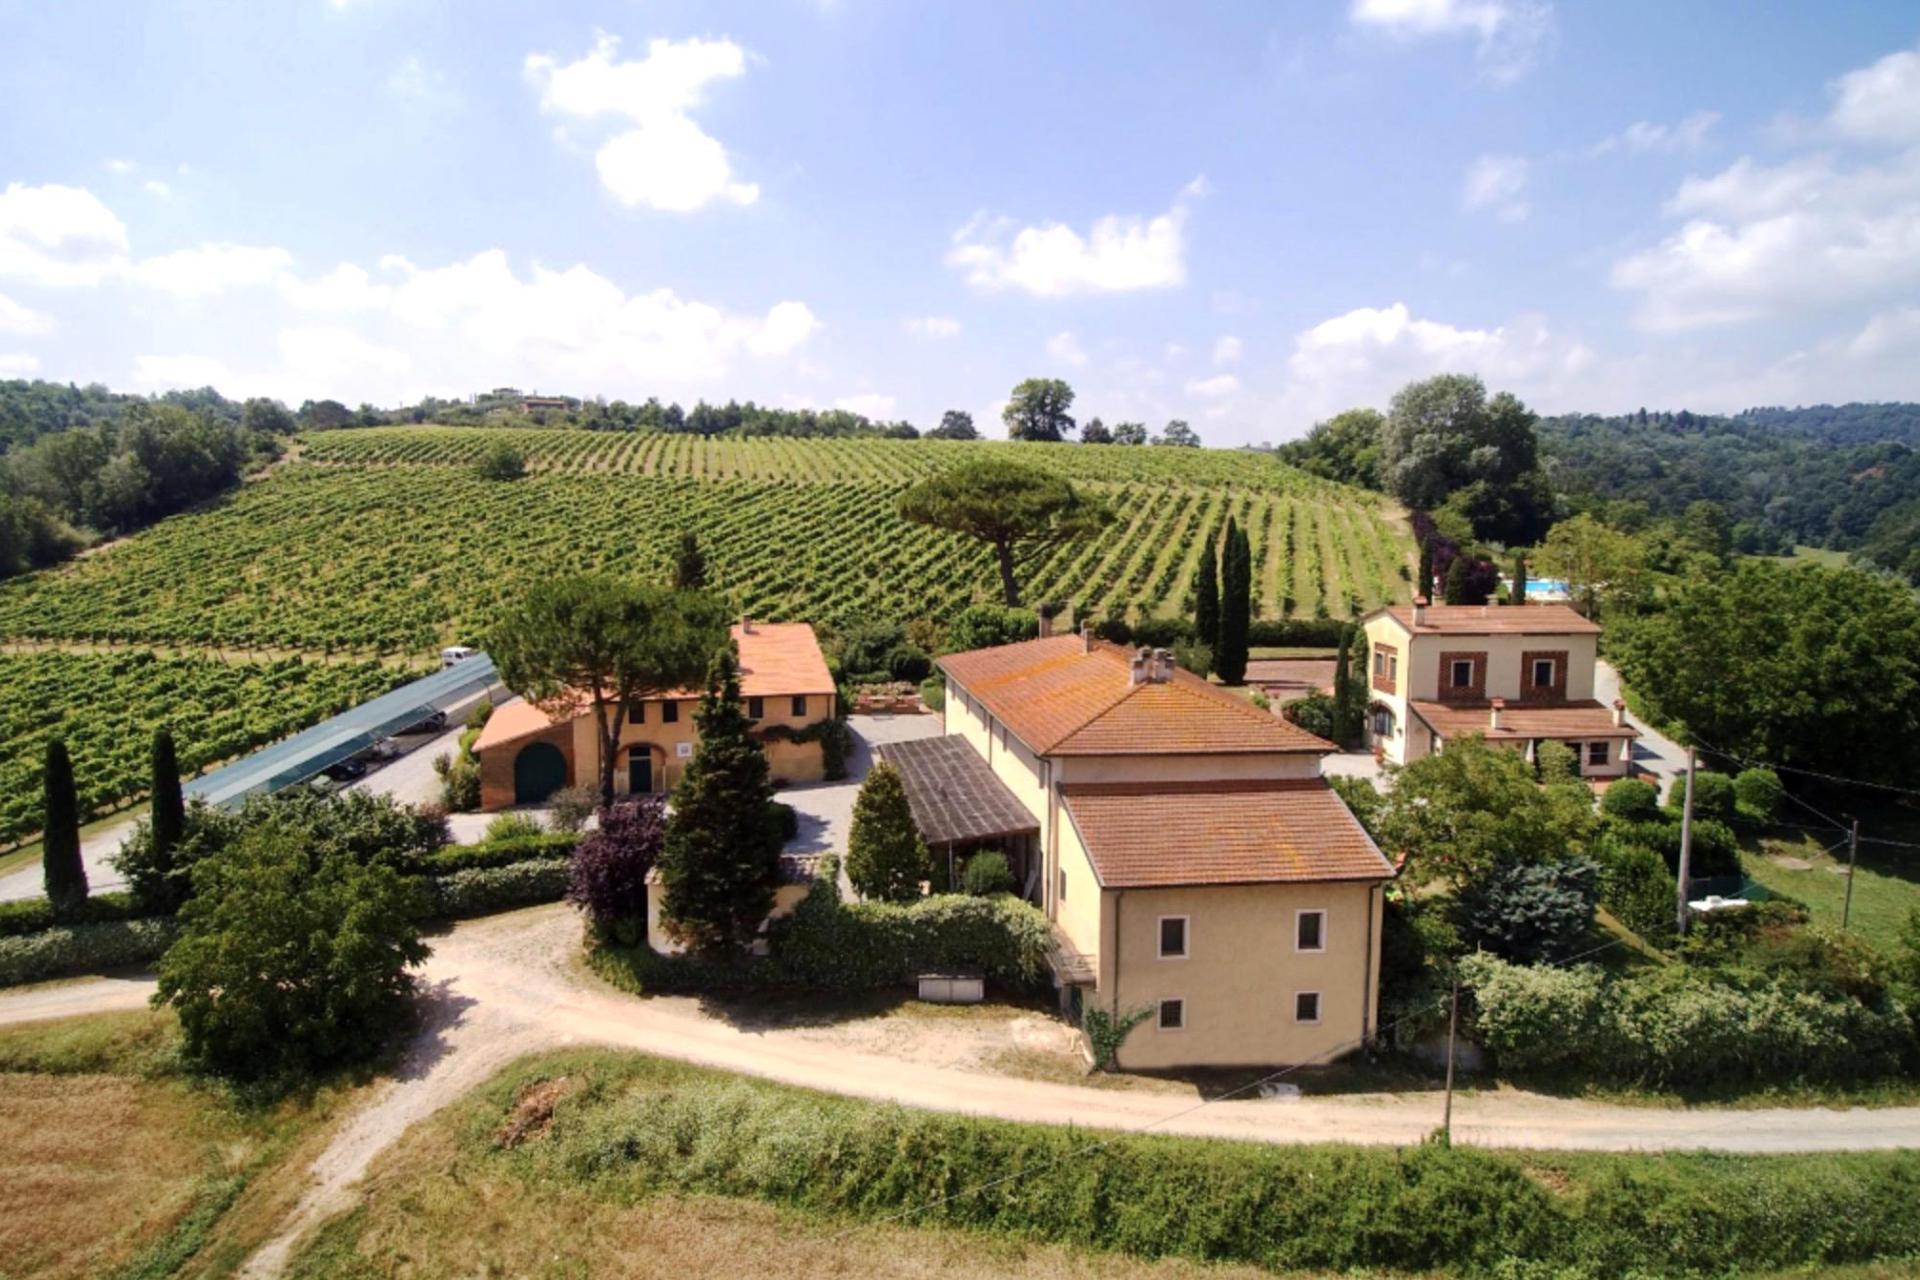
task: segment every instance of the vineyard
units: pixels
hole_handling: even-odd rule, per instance
[[[174,731],[181,766],[190,773],[287,735],[390,688],[407,678],[406,672],[370,664],[319,664],[290,659],[267,663],[225,663],[215,659],[155,657],[145,653],[89,655],[48,653],[0,657],[0,844],[11,844],[40,829],[44,743],[56,733],[65,736],[73,757],[80,800],[85,811],[95,812],[147,787],[152,729],[164,723]]]
[[[60,570],[19,580],[0,590],[0,636],[194,646],[253,646],[327,653],[425,653],[444,643],[472,640],[526,584],[568,570],[603,569],[661,577],[678,531],[695,530],[707,554],[713,582],[755,615],[839,624],[865,618],[949,617],[975,600],[992,599],[994,576],[983,545],[900,521],[893,498],[915,472],[901,454],[937,441],[707,441],[681,436],[603,436],[580,432],[528,432],[550,456],[544,468],[520,482],[491,483],[450,462],[488,430],[339,431],[319,438],[333,462],[295,464],[212,509],[177,518]],[[1406,592],[1407,540],[1383,507],[1354,491],[1310,480],[1257,455],[1167,449],[1034,446],[1033,457],[1134,456],[1140,476],[1089,482],[1119,515],[1099,537],[1043,550],[1021,569],[1028,598],[1071,603],[1079,616],[1184,614],[1205,535],[1231,515],[1250,530],[1258,617],[1345,617]],[[689,464],[737,466],[742,477],[717,480],[670,465],[649,473],[629,466],[639,445],[687,446]],[[1236,483],[1203,485],[1166,478],[1181,466],[1228,467]],[[790,451],[812,482],[769,478],[765,470]],[[426,462],[417,451],[443,440],[448,453]],[[340,454],[373,458],[350,466]],[[407,454],[380,461],[382,448]]]

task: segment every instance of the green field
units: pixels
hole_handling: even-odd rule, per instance
[[[983,545],[901,522],[893,513],[895,495],[917,476],[987,450],[1001,450],[1077,476],[1112,504],[1119,517],[1100,537],[1043,551],[1022,567],[1029,599],[1070,602],[1083,617],[1185,613],[1204,535],[1231,514],[1252,530],[1258,617],[1346,617],[1406,592],[1407,534],[1374,497],[1303,476],[1257,453],[857,440],[704,440],[699,437],[418,427],[334,432],[306,439],[301,460],[213,508],[173,519],[77,563],[0,588],[0,636],[423,655],[445,643],[470,640],[527,584],[566,570],[599,569],[661,576],[674,538],[691,528],[705,547],[715,583],[757,616],[843,624],[869,618],[949,617],[975,600],[992,598],[995,579]],[[511,438],[527,450],[534,473],[519,482],[482,482],[466,463],[492,438]]]

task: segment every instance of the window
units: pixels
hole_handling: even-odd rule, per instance
[[[1065,901],[1067,896],[1068,881],[1063,867],[1057,872],[1058,880],[1058,891],[1057,896],[1060,901]]]
[[[1161,958],[1186,958],[1188,942],[1188,916],[1168,916],[1159,918],[1159,954]]]
[[[1555,682],[1555,663],[1553,659],[1535,659],[1532,664],[1532,684],[1538,688],[1551,688]]]
[[[1372,715],[1372,732],[1376,738],[1391,738],[1394,734],[1394,717],[1391,708],[1382,705],[1374,707]]]
[[[1470,688],[1474,681],[1474,662],[1470,659],[1454,659],[1450,665],[1450,683],[1452,688]]]
[[[807,713],[807,704],[808,700],[805,695],[797,695],[792,697],[791,704],[791,714],[795,717],[804,718]]]
[[[1373,654],[1373,671],[1375,675],[1382,676],[1386,675],[1386,653],[1380,649],[1376,649]]]
[[[1184,1029],[1184,1001],[1180,999],[1162,999],[1158,1006],[1158,1029],[1166,1031],[1176,1031]]]
[[[626,702],[626,717],[629,723],[636,724],[645,724],[645,702],[636,699]]]
[[[1607,765],[1609,760],[1609,743],[1605,740],[1598,740],[1587,743],[1587,762],[1590,767],[1603,767]]]
[[[662,723],[677,723],[679,716],[679,710],[678,703],[672,700],[662,701]]]
[[[1302,1023],[1316,1023],[1320,1022],[1321,997],[1319,992],[1303,991],[1296,992],[1294,1016],[1296,1021]]]
[[[1325,936],[1326,912],[1322,909],[1296,911],[1296,950],[1304,952],[1320,952],[1325,950]]]
[[[749,697],[747,709],[749,719],[758,720],[764,718],[764,699],[760,697]]]

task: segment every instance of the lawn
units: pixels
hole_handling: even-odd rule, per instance
[[[7,1211],[0,1215],[0,1275],[63,1278],[230,1274],[285,1211],[315,1142],[349,1093],[324,1087],[307,1099],[255,1104],[189,1078],[176,1065],[177,1025],[170,1013],[128,1012],[0,1027],[0,1184],[7,1188]]]
[[[1750,843],[1741,856],[1746,875],[1772,893],[1791,897],[1806,904],[1816,922],[1839,926],[1846,896],[1845,843],[1827,852],[1827,847],[1842,839],[1841,833],[1822,831],[1800,835],[1787,833]],[[1895,950],[1911,913],[1920,909],[1920,849],[1890,847],[1863,840],[1855,873],[1850,927],[1885,952]],[[1920,842],[1920,822],[1893,812],[1874,817],[1862,815],[1863,836]],[[1807,870],[1783,865],[1775,859],[1797,859],[1810,864]]]

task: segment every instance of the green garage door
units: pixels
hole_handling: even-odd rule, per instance
[[[519,805],[541,804],[566,785],[567,766],[563,753],[552,743],[536,742],[522,749],[516,757],[514,767],[515,803]]]

